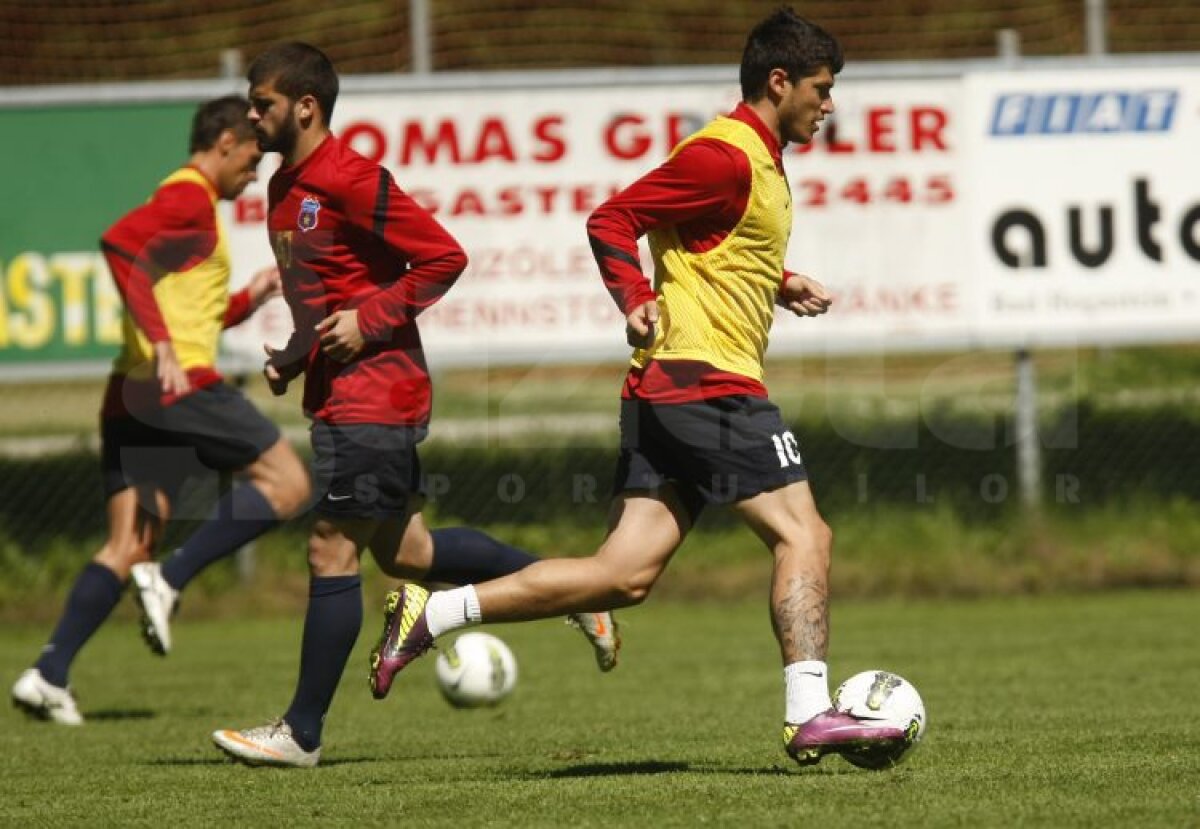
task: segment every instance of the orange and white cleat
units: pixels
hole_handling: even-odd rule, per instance
[[[611,612],[574,613],[567,617],[567,623],[580,630],[592,645],[599,670],[603,672],[611,671],[617,664],[621,641],[617,623]]]
[[[281,719],[267,725],[238,731],[226,729],[213,732],[212,736],[214,743],[232,759],[251,766],[301,767],[306,768],[317,766],[320,756],[320,747],[307,752],[297,743],[288,724]]]

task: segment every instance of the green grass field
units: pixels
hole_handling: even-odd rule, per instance
[[[492,628],[512,645],[523,671],[515,696],[495,710],[463,712],[446,707],[434,689],[431,658],[414,664],[382,703],[370,700],[365,681],[366,656],[379,618],[372,609],[326,728],[323,763],[315,771],[248,769],[225,761],[207,739],[215,727],[258,725],[286,708],[296,671],[299,619],[189,621],[186,610],[176,629],[176,654],[160,662],[144,651],[126,612],[91,642],[72,674],[88,724],[79,730],[26,721],[15,711],[0,715],[0,824],[18,826],[376,825],[525,827],[530,826],[1195,826],[1200,824],[1200,732],[1195,725],[1200,663],[1196,658],[1196,594],[1182,590],[968,601],[844,602],[835,607],[832,670],[836,679],[870,667],[888,667],[909,677],[923,693],[930,720],[925,742],[910,763],[890,772],[864,772],[832,757],[811,770],[792,767],[779,746],[783,683],[762,603],[711,604],[658,601],[623,614],[626,648],[614,674],[597,675],[581,636],[554,622]],[[27,665],[48,633],[43,627],[7,626],[0,633],[0,667],[9,682]]]

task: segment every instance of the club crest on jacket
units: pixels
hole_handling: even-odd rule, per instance
[[[302,199],[297,220],[297,227],[303,232],[307,232],[317,227],[318,223],[318,213],[321,208],[320,202],[314,196],[307,196]]]

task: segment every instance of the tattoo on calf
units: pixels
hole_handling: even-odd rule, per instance
[[[789,580],[783,595],[776,602],[774,608],[775,621],[784,654],[792,654],[798,660],[825,660],[828,646],[828,589],[826,583],[807,577],[797,577]]]

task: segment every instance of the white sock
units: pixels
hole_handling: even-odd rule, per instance
[[[479,602],[475,589],[471,584],[454,589],[433,592],[427,602],[425,610],[427,624],[431,635],[436,638],[447,632],[482,622]]]
[[[801,724],[822,712],[832,707],[828,684],[826,663],[822,661],[811,660],[797,662],[785,667],[784,672],[786,692],[785,722],[795,724]]]

